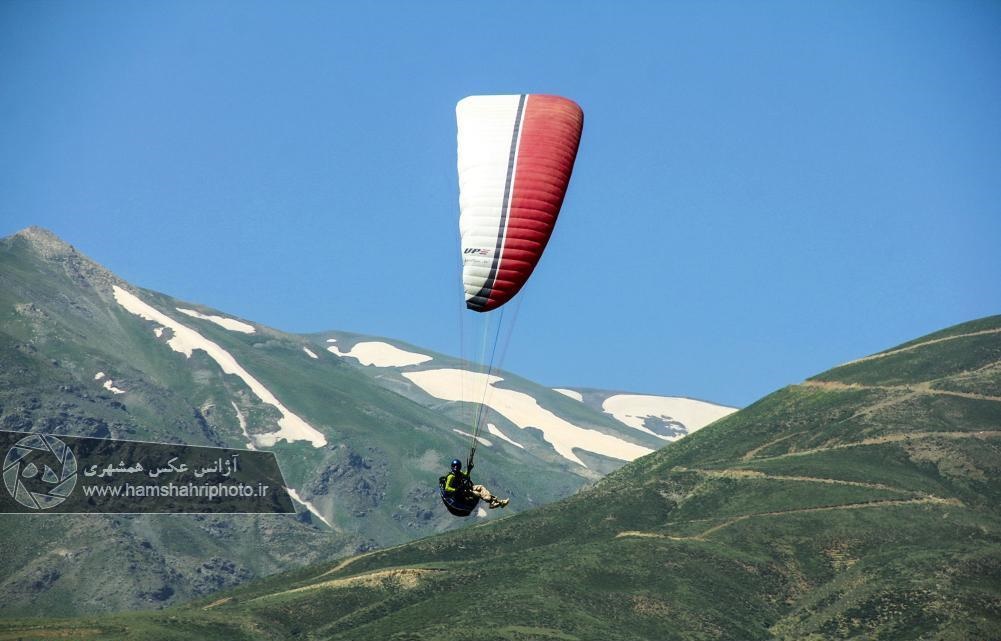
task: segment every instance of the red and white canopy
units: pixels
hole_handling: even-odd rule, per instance
[[[496,309],[515,296],[530,276],[549,240],[564,198],[578,149],[583,122],[583,111],[574,101],[556,96],[533,94],[473,96],[462,99],[456,106],[458,133],[458,172],[460,191],[460,226],[464,289],[467,308],[481,312]]]

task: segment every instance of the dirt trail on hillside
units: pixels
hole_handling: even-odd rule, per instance
[[[37,639],[71,639],[69,640],[95,638],[109,634],[108,630],[99,628],[61,627],[47,627],[43,624],[35,626],[15,626],[6,630],[0,631],[0,641],[21,641],[26,638]]]
[[[931,438],[964,439],[988,439],[1001,438],[1001,431],[993,430],[972,432],[920,432],[888,434],[883,436],[864,439],[858,441],[792,452],[773,456],[763,457],[752,459],[757,462],[800,456],[806,456],[829,451],[849,448]]]
[[[956,499],[947,499],[931,496],[912,499],[889,499],[837,505],[764,512],[742,515],[731,518],[698,534],[690,536],[673,536],[655,532],[627,531],[619,532],[614,538],[658,538],[681,541],[703,541],[710,535],[734,524],[752,518],[778,516],[839,510],[866,509],[866,508],[929,504],[962,507],[962,503]]]
[[[862,406],[850,419],[872,415],[876,412],[923,395],[933,395],[957,397],[990,402],[1001,402],[1001,397],[933,388],[934,380],[908,385],[869,385],[831,381],[808,380],[798,385],[802,387],[835,390],[879,390],[897,393],[870,405]],[[956,432],[925,432],[899,433],[828,446],[793,452],[772,456],[758,457],[759,451],[806,432],[801,431],[776,438],[750,450],[741,456],[742,461],[761,461],[786,457],[807,455],[837,449],[933,437],[954,438],[996,438],[1001,435],[1000,431]],[[1001,363],[994,362],[976,370],[981,371],[987,368],[998,367]]]
[[[202,610],[209,610],[232,601],[232,597],[224,597],[210,603],[202,608]]]
[[[788,481],[806,482],[857,487],[908,494],[917,494],[913,491],[885,485],[884,484],[842,480],[829,478],[788,475],[775,475],[755,470],[738,468],[718,469],[694,469],[678,467],[676,471],[693,471],[707,476],[725,478],[743,478]]]
[[[804,434],[806,432],[800,431],[779,437],[750,450],[741,457],[741,460],[746,461],[752,460],[756,456],[758,452],[773,445],[798,435]]]
[[[428,575],[445,571],[443,569],[431,568],[391,568],[393,569],[380,570],[349,577],[334,579],[277,592],[261,595],[247,602],[252,602],[277,597],[284,595],[326,588],[334,588],[351,586],[358,587],[376,588],[389,586],[406,589],[416,588],[421,579]]]
[[[900,392],[910,396],[919,395],[941,395],[988,401],[1001,402],[1001,397],[932,388],[931,386],[934,381],[929,381],[907,385],[867,385],[855,383],[845,383],[834,381],[827,381],[807,380],[799,385],[806,387],[815,387],[840,390],[864,390],[868,389]],[[898,402],[903,399],[887,399],[887,401]]]
[[[996,329],[983,330],[976,332],[945,337],[931,340],[894,350],[868,356],[848,362],[839,367],[865,362],[882,358],[913,350],[930,345],[955,340],[977,336],[1001,333],[1001,328],[994,328]]]
[[[333,567],[319,575],[317,578],[334,573],[342,569],[348,565],[358,560],[368,556],[372,555],[376,552],[374,551],[347,558],[343,560]]]

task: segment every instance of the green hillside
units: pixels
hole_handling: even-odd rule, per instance
[[[42,639],[69,632],[88,639],[624,639],[774,639],[778,640],[867,639],[1001,639],[1001,320],[998,316],[955,327],[775,392],[750,407],[620,469],[590,489],[555,504],[484,525],[277,576],[165,612],[68,621],[23,621],[0,626],[0,638]]]

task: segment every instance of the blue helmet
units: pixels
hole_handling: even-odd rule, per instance
[[[460,471],[462,467],[462,462],[458,459],[453,459],[451,463],[451,469],[454,471]]]

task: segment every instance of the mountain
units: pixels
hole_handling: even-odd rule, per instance
[[[1001,639],[1001,315],[957,326],[845,365],[776,392],[698,432],[624,466],[590,488],[557,503],[470,528],[279,575],[168,612],[61,621],[8,623],[0,628],[6,636],[38,639],[87,631],[88,639],[492,639],[762,639],[785,640],[868,639]]]
[[[448,515],[438,502],[436,481],[450,459],[469,448],[468,403],[450,399],[456,378],[487,382],[480,374],[457,371],[470,364],[397,341],[332,331],[308,336],[290,334],[127,283],[44,229],[30,228],[0,241],[0,429],[116,439],[273,450],[300,511],[299,516],[0,515],[0,611],[7,615],[58,614],[162,607],[321,559],[375,549],[469,524]],[[505,371],[490,380],[488,425],[477,454],[479,478],[498,493],[513,497],[508,513],[546,504],[570,494],[635,458],[663,445],[668,437],[618,421],[615,416]],[[687,419],[684,431],[694,431],[708,421]],[[500,515],[483,510],[471,521],[488,521]]]

